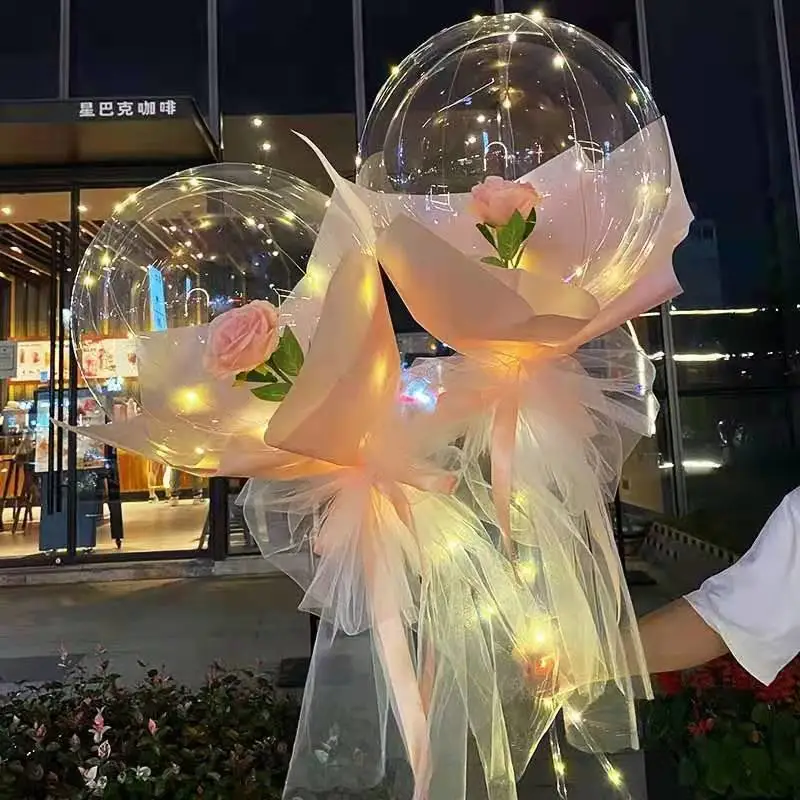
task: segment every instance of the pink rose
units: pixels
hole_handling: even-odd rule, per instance
[[[147,725],[149,733],[153,736],[157,733],[158,728],[157,724],[153,719],[149,719]]]
[[[229,379],[240,372],[250,370],[264,363],[278,348],[280,336],[278,321],[278,311],[270,302],[257,300],[240,307],[227,311],[210,323],[208,338],[204,355],[204,366],[207,371],[219,379]]]
[[[539,194],[533,186],[527,183],[522,183],[505,180],[497,176],[488,176],[483,183],[474,186],[471,191],[472,199],[470,206],[471,213],[483,222],[494,227],[501,227],[508,223],[515,210],[519,211],[523,218],[527,218],[531,211],[541,199]]]

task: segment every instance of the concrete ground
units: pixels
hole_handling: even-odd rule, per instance
[[[0,588],[0,685],[26,680],[41,681],[59,677],[58,657],[62,647],[75,657],[91,655],[100,646],[127,681],[140,676],[139,659],[154,667],[162,667],[179,682],[201,682],[210,663],[220,660],[230,666],[247,666],[259,663],[274,669],[283,658],[302,657],[309,654],[309,626],[307,616],[295,610],[301,595],[294,583],[283,577],[210,577],[23,586]],[[570,800],[601,800],[621,796],[611,789],[594,760],[567,751],[564,755],[571,779]],[[543,800],[556,797],[546,753],[529,769],[520,791],[520,800]],[[642,756],[630,753],[614,761],[625,774],[633,800],[645,800]],[[632,590],[639,613],[644,613],[669,599],[668,593],[656,587]],[[478,777],[471,782],[470,800],[479,800],[483,795]]]

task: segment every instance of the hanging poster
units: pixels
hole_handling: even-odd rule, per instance
[[[13,341],[4,341],[0,343],[0,379],[4,379],[15,378],[17,371],[17,342]]]

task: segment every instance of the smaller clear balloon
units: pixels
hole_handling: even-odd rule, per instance
[[[183,434],[174,433],[176,441],[188,441],[186,427],[215,436],[251,431],[255,439],[262,440],[270,410],[286,397],[298,375],[324,299],[328,278],[343,253],[333,243],[322,255],[314,248],[330,203],[325,195],[292,175],[254,165],[216,164],[178,173],[133,195],[103,228],[85,253],[76,278],[71,311],[72,337],[82,377],[111,421],[144,414],[156,424],[150,428],[166,440],[173,424],[182,426]]]

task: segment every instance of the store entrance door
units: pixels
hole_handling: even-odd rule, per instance
[[[207,551],[210,528],[209,482],[131,452],[109,448],[86,437],[70,434],[68,444],[68,475],[74,475],[76,503],[70,534],[77,555],[88,550],[103,555],[114,549],[127,556],[140,558],[200,554]],[[139,401],[136,344],[129,329],[120,325],[121,315],[112,312],[113,303],[134,302],[133,298],[110,297],[98,292],[101,307],[93,309],[94,327],[90,336],[81,336],[80,353],[70,347],[70,393],[68,406],[77,426],[96,423],[98,414],[106,421],[125,419],[140,412]],[[76,270],[87,249],[103,247],[95,238],[107,219],[127,206],[140,187],[79,189],[75,224],[78,258],[72,269]],[[80,274],[86,290],[103,283],[103,275]],[[111,261],[111,253],[103,254],[94,262],[103,265],[104,254]],[[189,303],[202,301],[193,297]]]

